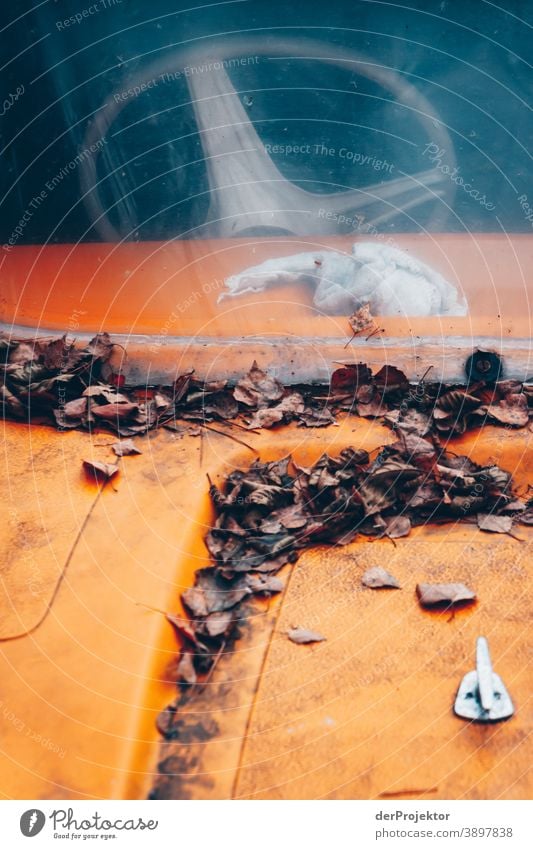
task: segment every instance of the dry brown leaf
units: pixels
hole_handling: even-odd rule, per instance
[[[392,574],[380,567],[372,567],[365,572],[362,578],[362,582],[364,586],[375,589],[378,588],[400,588],[400,584]]]
[[[492,513],[486,514],[478,513],[477,517],[478,527],[484,531],[496,533],[510,533],[513,523],[513,519],[511,516],[503,515],[497,515]]]
[[[160,391],[154,393],[153,398],[154,405],[156,409],[158,414],[160,414],[166,411],[171,407],[173,402],[171,397]]]
[[[359,363],[357,364],[346,364],[332,373],[330,386],[333,393],[340,392],[344,390],[356,390],[359,386],[370,383],[372,376],[371,371],[366,364]]]
[[[431,421],[430,416],[426,413],[411,408],[406,410],[399,409],[395,409],[385,414],[384,419],[395,429],[423,437],[427,435],[431,429]]]
[[[405,516],[397,516],[393,517],[389,517],[385,519],[386,525],[385,535],[392,539],[395,539],[407,536],[411,530],[411,522],[409,518]]]
[[[517,393],[508,395],[497,404],[490,405],[486,409],[486,415],[502,424],[506,424],[515,427],[523,427],[527,425],[529,421],[529,410],[526,395],[522,393]]]
[[[308,406],[298,415],[298,419],[301,424],[307,427],[325,427],[335,423],[335,418],[331,411],[326,407],[319,409],[314,409]]]
[[[272,575],[252,574],[248,574],[246,580],[248,586],[251,592],[255,594],[276,594],[282,591],[284,586],[282,581],[278,578]]]
[[[387,404],[382,397],[376,397],[367,402],[362,402],[358,401],[356,407],[356,411],[359,416],[366,418],[378,418],[384,415],[389,409]]]
[[[519,499],[514,499],[506,504],[501,508],[502,513],[522,513],[527,510],[527,506],[524,502]]]
[[[247,426],[249,430],[264,428],[270,428],[284,420],[284,412],[276,407],[270,408],[266,408],[260,408],[259,410],[255,411]]]
[[[99,478],[109,479],[116,475],[119,470],[117,465],[105,462],[94,460],[83,460],[83,465],[86,470],[98,479]]]
[[[19,342],[10,352],[8,359],[9,363],[22,365],[26,363],[32,362],[35,356],[35,352],[34,345],[27,342]]]
[[[112,350],[114,346],[108,333],[104,332],[98,334],[90,341],[85,350],[92,356],[105,361],[110,357]]]
[[[369,304],[367,303],[362,306],[353,313],[348,319],[348,321],[354,335],[373,329],[374,323]]]
[[[425,439],[414,433],[400,432],[400,440],[391,447],[396,450],[400,450],[403,455],[408,455],[407,459],[414,458],[418,463],[422,458],[435,457],[436,453],[435,445],[429,439]]]
[[[461,415],[476,409],[482,405],[480,399],[460,389],[454,389],[444,393],[437,399],[433,414],[435,418],[444,417],[449,415],[454,416]]]
[[[381,394],[386,395],[399,390],[405,390],[409,388],[409,382],[405,374],[399,369],[391,365],[384,365],[376,374],[373,379],[374,384]]]
[[[194,631],[191,627],[189,622],[187,619],[177,615],[167,613],[165,615],[167,620],[173,627],[178,637],[191,645],[196,648],[198,641]]]
[[[197,676],[193,661],[193,655],[188,652],[184,652],[181,656],[177,669],[177,677],[179,682],[188,684],[189,685],[194,685],[197,681]]]
[[[206,399],[203,406],[203,412],[207,415],[213,415],[222,419],[227,420],[235,418],[238,414],[239,410],[237,401],[230,392],[226,391],[210,394]]]
[[[66,335],[46,342],[38,342],[37,345],[40,350],[41,359],[45,368],[51,370],[63,368],[68,357],[69,351],[72,345],[67,342]]]
[[[278,509],[274,514],[279,521],[282,527],[293,530],[305,527],[309,519],[309,516],[304,514],[299,503]]]
[[[290,628],[287,633],[288,638],[293,642],[299,644],[305,644],[324,641],[328,639],[320,633],[302,628]]]
[[[285,391],[283,385],[278,381],[259,368],[258,364],[255,360],[248,374],[237,383],[233,391],[234,398],[247,406],[256,408],[267,405],[271,402],[281,399]]]
[[[416,585],[416,590],[421,606],[429,606],[473,602],[476,598],[476,594],[462,583],[434,584],[421,583]]]
[[[223,635],[227,633],[231,626],[233,621],[233,614],[231,610],[224,610],[210,613],[205,620],[205,626],[207,634],[211,637],[215,637]]]
[[[113,403],[102,405],[93,406],[91,409],[92,414],[101,419],[108,421],[123,421],[134,415],[138,410],[138,405],[134,403],[128,402],[126,403]]]
[[[124,456],[133,455],[138,455],[143,453],[134,443],[132,439],[126,439],[113,443],[111,447],[115,454],[120,457]]]
[[[202,618],[207,616],[209,612],[204,591],[201,589],[196,587],[192,587],[185,590],[182,594],[182,600],[187,608],[195,618]]]
[[[82,397],[65,403],[63,409],[66,418],[77,419],[83,416],[87,410],[87,398]]]
[[[192,369],[191,371],[182,375],[178,376],[173,386],[174,401],[177,405],[183,400],[185,400],[188,393],[194,372]]]

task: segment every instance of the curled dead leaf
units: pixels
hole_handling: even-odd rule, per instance
[[[515,427],[523,427],[527,425],[529,421],[529,409],[526,395],[522,393],[516,393],[508,395],[497,404],[492,404],[486,408],[486,415],[490,418],[502,424],[509,425]]]
[[[355,390],[361,385],[370,383],[372,375],[371,371],[366,364],[360,363],[356,364],[347,364],[335,370],[332,375],[330,385],[332,393],[340,392],[348,390]]]
[[[181,656],[177,669],[177,681],[189,685],[194,685],[197,681],[197,676],[193,660],[193,655],[189,652],[184,652]]]
[[[233,622],[233,614],[231,610],[224,610],[211,613],[205,618],[205,625],[206,633],[211,637],[215,637],[225,635],[231,627]]]
[[[435,404],[434,417],[439,418],[451,415],[455,416],[464,414],[478,408],[481,404],[480,399],[460,389],[455,389],[443,393],[437,400]]]
[[[196,647],[198,642],[196,635],[188,620],[178,615],[167,613],[165,615],[167,620],[173,627],[177,636],[192,647]]]
[[[302,628],[292,628],[288,630],[287,635],[289,640],[297,644],[305,644],[324,641],[328,639],[320,633]]]
[[[234,398],[240,402],[247,406],[256,408],[262,406],[267,405],[271,402],[281,399],[284,393],[284,386],[278,381],[259,368],[258,364],[255,360],[248,374],[237,383],[233,391]]]
[[[386,526],[385,535],[392,539],[402,538],[403,537],[408,536],[411,530],[411,520],[406,516],[396,516],[392,517],[389,517],[385,519]]]
[[[374,384],[381,394],[386,396],[393,392],[405,390],[409,388],[409,382],[404,372],[392,365],[384,365],[376,374],[373,379]]]
[[[462,583],[434,584],[421,583],[416,585],[416,591],[421,605],[424,606],[445,605],[443,604],[451,605],[459,603],[466,603],[473,602],[476,598],[476,594]]]
[[[105,462],[94,460],[83,460],[83,466],[89,474],[97,479],[103,479],[108,480],[118,473],[119,470],[117,465]]]

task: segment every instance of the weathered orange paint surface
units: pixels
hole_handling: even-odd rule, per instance
[[[385,793],[414,798],[523,798],[531,796],[531,672],[531,533],[520,527],[521,541],[479,532],[475,526],[425,528],[400,541],[357,542],[343,549],[316,548],[284,571],[284,595],[254,609],[232,654],[222,656],[208,685],[183,710],[182,738],[163,745],[154,727],[157,714],[175,695],[171,669],[177,653],[176,639],[160,611],[178,611],[180,590],[192,583],[194,570],[209,563],[202,539],[211,519],[205,472],[220,478],[255,455],[223,436],[205,431],[201,440],[160,431],[138,440],[144,454],[120,460],[121,473],[102,491],[81,472],[83,458],[113,459],[110,434],[57,433],[51,428],[4,424],[0,476],[6,518],[0,527],[3,552],[0,593],[0,792],[10,798],[142,798],[151,791],[160,798],[376,798]],[[255,296],[216,304],[225,277],[273,255],[328,248],[350,249],[351,240],[248,240],[18,247],[4,258],[0,321],[77,333],[101,329],[135,335],[205,337],[213,343],[238,337],[279,335],[345,339],[346,319],[313,314],[309,290],[288,286],[263,301]],[[385,337],[435,336],[445,348],[449,335],[528,339],[532,336],[526,274],[533,264],[533,240],[526,236],[397,236],[394,243],[432,265],[466,291],[471,311],[465,318],[386,319]],[[351,418],[326,430],[288,428],[245,436],[265,460],[291,453],[303,464],[350,444],[373,449],[393,438],[390,430],[367,420]],[[452,705],[461,675],[473,668],[475,637],[488,636],[495,666],[512,694],[518,712],[509,722],[492,727],[471,726],[453,716]],[[508,468],[524,493],[532,478],[531,431],[485,428],[453,442],[451,449]],[[416,582],[464,580],[478,593],[478,604],[453,616],[422,611],[413,595]],[[360,577],[369,565],[384,565],[400,579],[403,590],[374,592],[361,587]],[[322,631],[328,640],[316,646],[295,646],[285,638],[287,627],[299,624]],[[220,352],[223,368],[243,373],[250,363],[233,342]],[[215,347],[187,349],[187,368],[202,361],[209,372]]]
[[[176,653],[175,637],[161,614],[149,608],[177,611],[180,590],[191,584],[194,570],[208,562],[202,538],[211,516],[205,473],[219,479],[235,466],[248,464],[255,455],[224,437],[207,431],[202,439],[158,432],[137,441],[144,454],[121,459],[121,473],[101,492],[80,473],[83,456],[111,459],[109,434],[59,434],[48,428],[9,424],[4,429],[4,456],[21,458],[1,465],[2,491],[25,522],[42,522],[55,533],[25,546],[39,561],[56,563],[42,592],[50,602],[43,619],[25,636],[6,635],[0,644],[1,716],[0,789],[7,798],[143,798],[155,784],[161,798],[375,798],[385,793],[432,798],[524,798],[531,795],[531,672],[531,533],[520,527],[522,541],[481,533],[474,525],[420,529],[403,541],[357,542],[343,549],[314,548],[283,573],[287,586],[281,598],[256,608],[232,654],[222,657],[208,686],[183,712],[183,739],[162,745],[154,726],[155,716],[175,694],[169,670]],[[510,691],[518,711],[510,721],[491,727],[472,726],[453,716],[452,705],[461,676],[473,667],[475,638],[482,633],[489,638],[494,664]],[[370,421],[351,418],[324,431],[289,428],[245,437],[268,460],[290,452],[303,464],[350,444],[372,449],[394,438],[390,430]],[[484,462],[490,459],[511,471],[523,492],[532,477],[529,431],[486,428],[453,443],[452,449]],[[455,615],[423,612],[414,595],[415,583],[426,580],[465,580],[478,594],[478,604]],[[19,605],[27,575],[21,545],[6,582],[0,615],[13,615],[11,601]],[[401,581],[402,591],[370,591],[359,585],[363,570],[376,563],[390,569]],[[293,623],[321,630],[328,640],[315,646],[296,646],[283,633]],[[64,515],[63,538],[58,545],[54,514]]]
[[[267,296],[249,295],[216,306],[225,278],[269,258],[314,250],[335,249],[350,252],[353,239],[341,237],[322,240],[285,238],[181,241],[144,243],[20,246],[4,256],[0,305],[0,322],[63,330],[75,335],[77,331],[104,329],[109,332],[163,336],[234,337],[267,334],[324,337],[346,336],[346,322],[344,318],[319,315],[311,308],[312,292],[304,286],[285,286],[268,292]],[[532,333],[528,283],[533,260],[533,238],[527,235],[455,234],[397,234],[391,243],[434,267],[466,294],[471,312],[463,318],[387,318],[384,325],[388,336],[450,335],[530,338]]]

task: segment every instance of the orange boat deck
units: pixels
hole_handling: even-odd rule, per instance
[[[191,585],[195,569],[209,562],[202,538],[211,518],[205,473],[220,479],[233,467],[249,463],[254,454],[216,433],[205,432],[202,439],[159,431],[138,440],[144,454],[120,460],[120,474],[102,490],[87,481],[81,467],[84,458],[110,459],[110,433],[55,432],[52,428],[4,422],[1,476],[5,518],[0,528],[4,556],[0,601],[1,716],[0,790],[6,798],[143,798],[151,792],[161,798],[443,798],[531,798],[531,728],[531,531],[521,527],[521,540],[483,533],[470,524],[419,528],[403,541],[356,542],[342,549],[314,548],[282,572],[286,591],[258,608],[231,654],[223,655],[209,683],[184,711],[182,739],[163,744],[155,728],[156,715],[176,694],[170,671],[179,650],[172,629],[157,610],[177,611],[181,589]],[[385,319],[385,334],[370,342],[356,340],[346,352],[347,319],[313,314],[309,292],[294,287],[265,302],[250,297],[215,305],[223,277],[272,255],[272,241],[20,247],[5,257],[0,321],[7,327],[82,334],[105,329],[127,342],[130,379],[170,378],[193,365],[201,377],[245,373],[254,358],[292,378],[327,378],[333,359],[392,361],[416,376],[433,364],[437,375],[462,376],[465,354],[479,340],[487,340],[504,355],[504,368],[528,374],[532,333],[525,270],[533,266],[533,239],[523,236],[398,236],[398,242],[464,288],[471,308],[464,319]],[[374,449],[395,437],[377,422],[348,417],[337,427],[316,430],[287,427],[245,437],[266,461],[292,452],[301,463],[349,445]],[[473,668],[475,637],[488,636],[496,671],[502,675],[516,706],[516,715],[506,724],[475,726],[454,717],[452,706],[461,675]],[[532,478],[531,431],[487,427],[452,442],[451,449],[509,469],[524,494]],[[417,581],[466,581],[480,601],[455,615],[423,611],[414,597]],[[377,564],[391,568],[404,589],[375,592],[360,587],[364,569]],[[299,647],[286,640],[287,627],[299,624],[322,631],[327,642]],[[280,252],[293,253],[317,242],[279,240]],[[311,355],[301,339],[313,339]],[[290,344],[300,355],[291,363]]]
[[[0,302],[0,324],[10,333],[65,332],[78,338],[106,329],[128,350],[126,372],[133,383],[171,382],[179,372],[194,366],[199,376],[222,377],[241,375],[256,358],[288,382],[328,382],[332,361],[350,359],[378,366],[391,359],[413,379],[419,378],[431,363],[434,379],[463,380],[465,358],[475,346],[497,350],[505,356],[508,372],[524,378],[533,372],[530,350],[533,328],[527,271],[533,266],[533,237],[526,235],[454,234],[397,234],[393,244],[437,270],[467,296],[469,311],[465,317],[390,317],[378,319],[383,331],[368,341],[362,336],[345,349],[349,329],[346,317],[320,314],[312,305],[312,290],[304,285],[291,285],[216,303],[227,277],[273,256],[332,249],[350,252],[353,240],[345,238],[311,239],[243,239],[17,247],[5,256],[2,268],[3,292]]]
[[[281,573],[286,585],[282,597],[258,607],[231,655],[223,655],[210,682],[184,711],[182,739],[162,745],[154,724],[157,714],[175,695],[168,669],[178,651],[173,631],[161,615],[148,608],[177,611],[180,591],[191,583],[194,570],[209,561],[202,541],[210,516],[204,472],[217,476],[251,461],[251,452],[214,433],[180,439],[162,430],[139,441],[144,454],[121,459],[121,474],[101,491],[84,478],[80,463],[85,456],[109,457],[107,434],[56,433],[48,428],[5,424],[2,472],[9,520],[2,525],[3,550],[9,553],[2,575],[1,636],[3,742],[0,772],[3,795],[8,798],[144,798],[155,785],[156,798],[376,798],[388,793],[409,798],[527,798],[531,795],[529,734],[532,722],[529,662],[532,597],[529,578],[531,534],[521,527],[523,541],[482,533],[473,525],[426,527],[399,541],[356,542],[341,549],[315,548]],[[460,677],[473,666],[475,638],[481,633],[489,637],[495,669],[501,673],[518,709],[510,721],[493,726],[474,726],[455,717],[451,708]],[[265,460],[291,452],[302,462],[350,444],[372,448],[394,439],[390,429],[352,417],[325,432],[288,427],[276,433],[248,436]],[[524,490],[532,472],[528,430],[511,432],[489,427],[459,440],[453,448],[483,462],[491,459],[514,471],[517,484]],[[465,581],[478,593],[478,604],[455,614],[422,611],[414,595],[417,581]],[[386,565],[399,579],[403,590],[374,592],[360,587],[361,575],[369,565]],[[296,623],[322,631],[328,641],[312,646],[293,645],[284,633]],[[158,774],[159,763],[174,775]]]

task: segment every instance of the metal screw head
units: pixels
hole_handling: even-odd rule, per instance
[[[494,352],[478,350],[472,353],[466,362],[465,367],[466,374],[470,381],[485,380],[483,381],[494,382],[500,378],[502,370],[502,360],[500,356]]]

